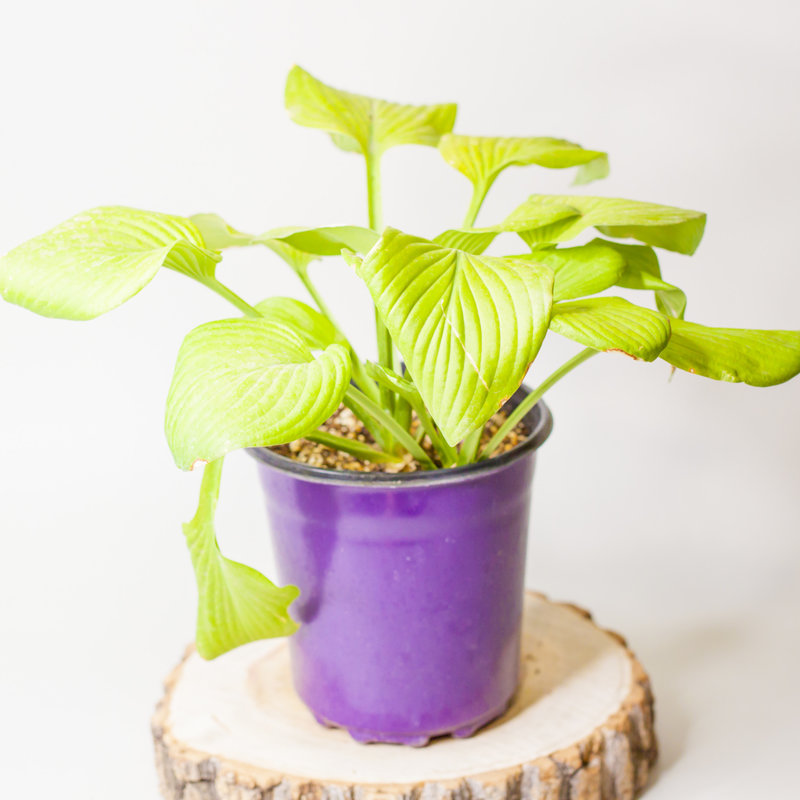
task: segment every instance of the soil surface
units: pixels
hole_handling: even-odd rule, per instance
[[[300,439],[289,443],[270,448],[273,452],[315,467],[366,472],[400,473],[417,471],[423,469],[422,465],[408,453],[399,462],[377,463],[363,460],[351,455],[305,439]],[[349,408],[342,406],[321,426],[320,430],[369,444],[375,445],[373,437]],[[521,421],[496,450],[495,455],[508,451],[525,439],[529,434],[528,427]],[[507,417],[505,411],[499,411],[485,424],[480,447],[485,446]],[[420,443],[433,460],[437,461],[435,453],[427,436]],[[418,423],[415,417],[412,421],[412,434],[417,433]]]

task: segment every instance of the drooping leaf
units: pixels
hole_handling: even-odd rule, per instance
[[[190,552],[198,590],[198,603],[196,629],[196,645],[198,653],[205,659],[213,659],[234,648],[252,641],[290,635],[298,628],[288,613],[289,604],[300,594],[295,586],[278,587],[253,568],[226,558],[220,552],[217,541],[214,520],[218,500],[223,458],[208,464],[204,469],[197,511],[192,520],[183,526],[186,542]]]
[[[166,430],[168,442],[178,467],[188,469],[198,461],[212,461],[235,449],[284,443],[300,437],[318,427],[338,406],[349,384],[351,363],[348,351],[339,344],[331,344],[315,356],[299,335],[283,325],[258,318],[242,318],[212,322],[200,326],[188,334],[180,349],[167,401]]]
[[[554,304],[550,326],[553,331],[588,347],[604,351],[619,351],[638,359],[652,361],[661,353],[670,337],[670,323],[666,317],[654,311],[640,307],[618,297],[604,297]]]
[[[613,249],[602,244],[591,243],[582,246],[567,248],[549,248],[537,250],[532,253],[513,257],[544,265],[553,270],[555,277],[553,292],[554,301],[559,302],[598,293],[615,285],[623,274],[626,264],[624,257]]]
[[[475,228],[469,228],[449,229],[436,236],[433,241],[443,246],[458,249],[469,253],[481,255],[500,233],[525,233],[528,224],[524,221],[516,222],[506,220],[498,225]],[[575,220],[576,212],[573,208],[562,207],[552,209],[542,214],[538,219],[544,224],[555,226],[565,220]]]
[[[595,227],[608,236],[636,239],[647,244],[686,254],[692,254],[699,244],[705,228],[706,215],[701,212],[624,199],[565,195],[533,195],[513,212],[504,222],[505,227],[515,231],[530,245],[546,242],[561,242],[570,240],[589,227]],[[562,219],[555,221],[553,217],[560,214]]]
[[[714,379],[732,382],[743,382],[754,386],[765,387],[782,383],[800,374],[800,331],[732,329],[709,327],[677,319],[671,321],[672,335],[668,344],[660,357],[676,368]]]
[[[203,281],[213,280],[215,266],[220,260],[219,254],[209,250],[197,228],[187,218],[117,206],[97,208],[78,214],[55,228],[19,246],[0,259],[0,290],[5,299],[44,316],[76,320],[92,319],[118,306],[139,292],[164,266]]]
[[[593,160],[579,166],[573,181],[573,185],[585,185],[596,180],[604,179],[610,174],[610,167],[607,155],[604,154]]]
[[[356,226],[334,226],[314,228],[292,227],[276,228],[258,235],[244,233],[235,229],[217,214],[198,214],[190,218],[201,234],[208,246],[218,250],[233,247],[256,245],[264,245],[270,248],[298,272],[305,270],[309,263],[320,256],[339,255],[344,248],[365,254],[378,239],[378,234],[367,228]]]
[[[286,228],[270,231],[256,238],[258,242],[267,240],[283,242],[301,252],[317,256],[328,256],[339,255],[344,248],[362,254],[369,251],[378,239],[378,234],[369,229],[356,226],[335,226],[316,228]]]
[[[426,405],[450,446],[486,421],[519,386],[546,333],[550,311],[553,279],[551,270],[531,263],[464,253],[388,228],[364,259],[351,259],[359,276],[365,281],[378,311]]]
[[[344,150],[379,155],[394,146],[408,144],[436,146],[441,135],[451,130],[455,120],[456,104],[422,105],[404,105],[336,89],[321,82],[296,65],[288,75],[285,93],[285,105],[293,121],[301,125],[324,130],[331,134],[335,143]]]
[[[601,243],[616,250],[625,259],[626,265],[622,275],[617,283],[619,287],[640,290],[650,290],[654,292],[657,306],[660,311],[668,316],[683,319],[687,303],[686,295],[682,290],[662,279],[658,258],[654,250],[647,245],[632,245],[596,239],[592,243]]]
[[[580,182],[585,183],[593,179],[604,177],[608,171],[607,155],[601,151],[589,150],[566,140],[548,137],[488,137],[448,134],[440,137],[439,150],[446,161],[470,180],[475,187],[480,187],[484,193],[503,170],[511,166],[535,165],[556,169],[593,164],[594,168],[579,175]]]
[[[219,215],[212,213],[203,213],[190,216],[189,219],[198,230],[207,247],[216,250],[221,250],[231,247],[249,246],[256,243],[254,236],[237,230],[230,225]]]
[[[294,331],[310,349],[324,349],[334,343],[347,347],[347,342],[329,319],[307,304],[293,298],[285,297],[271,297],[262,301],[255,306],[264,319],[284,325]]]

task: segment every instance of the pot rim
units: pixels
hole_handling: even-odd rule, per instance
[[[399,486],[408,484],[421,485],[436,485],[472,477],[507,466],[540,447],[551,433],[553,425],[552,415],[544,401],[540,399],[522,418],[530,430],[528,437],[511,449],[495,457],[465,465],[453,467],[402,473],[364,472],[312,466],[276,453],[267,447],[247,448],[247,452],[257,460],[267,465],[307,481],[333,484],[390,485]],[[513,409],[530,393],[530,389],[523,384],[502,407]]]

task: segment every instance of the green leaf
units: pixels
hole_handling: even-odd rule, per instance
[[[51,230],[17,247],[0,260],[0,291],[5,299],[44,316],[75,320],[89,320],[115,308],[139,292],[155,275],[162,265],[205,282],[214,279],[214,269],[221,256],[208,249],[197,228],[186,218],[122,207],[99,207],[75,216]]]
[[[553,297],[556,302],[582,297],[600,292],[616,284],[623,274],[626,264],[625,258],[615,250],[602,244],[591,243],[582,246],[567,248],[552,248],[537,250],[533,253],[512,257],[548,266],[555,274]]]
[[[436,146],[441,135],[451,130],[455,120],[456,104],[426,105],[403,105],[339,90],[324,84],[296,65],[289,73],[285,93],[285,104],[292,120],[301,125],[324,130],[332,134],[334,142],[345,150],[377,155],[394,146],[408,144]]]
[[[257,570],[224,557],[219,550],[214,523],[220,483],[223,459],[218,459],[205,466],[201,487],[198,508],[192,520],[182,526],[195,573],[198,592],[198,604],[196,628],[196,645],[198,653],[205,659],[213,659],[238,646],[256,640],[290,635],[298,628],[288,613],[288,607],[300,592],[295,586],[277,587]]]
[[[579,343],[597,350],[622,352],[637,359],[653,361],[665,347],[670,336],[670,322],[661,314],[635,305],[619,297],[604,297],[557,304],[553,306],[550,327],[553,331]]]
[[[530,245],[546,242],[561,242],[570,240],[589,227],[595,227],[608,236],[623,238],[629,237],[651,245],[686,254],[692,254],[699,244],[705,228],[706,215],[701,212],[623,199],[565,195],[533,195],[513,212],[503,223],[506,229],[515,231]],[[560,214],[560,220],[554,220]]]
[[[687,303],[686,295],[682,290],[662,279],[657,255],[651,247],[644,245],[627,245],[595,238],[592,243],[601,243],[616,250],[625,260],[626,264],[624,272],[617,283],[619,287],[640,290],[654,290],[657,308],[667,316],[683,319]]]
[[[298,272],[304,271],[310,262],[321,256],[339,255],[344,248],[365,254],[378,239],[378,234],[367,228],[356,226],[333,226],[316,228],[288,227],[276,228],[259,235],[248,234],[237,230],[216,214],[198,214],[189,219],[197,227],[208,247],[218,250],[233,247],[264,245],[270,248]]]
[[[279,241],[301,252],[317,256],[338,256],[345,249],[364,254],[370,250],[378,239],[378,234],[369,229],[356,226],[335,226],[316,228],[283,228],[270,231],[256,238],[259,242]]]
[[[167,438],[177,465],[186,470],[199,461],[210,462],[237,448],[275,445],[296,439],[315,429],[336,410],[349,384],[351,364],[349,352],[340,344],[331,344],[315,356],[298,334],[281,324],[257,318],[238,318],[207,323],[189,332],[181,347],[167,401],[166,428]]]
[[[232,247],[248,246],[256,243],[256,237],[237,230],[228,224],[221,216],[211,213],[201,213],[189,217],[190,222],[197,228],[207,247],[216,250],[220,250]]]
[[[587,150],[569,141],[548,137],[486,137],[446,134],[439,140],[439,150],[446,161],[470,180],[474,186],[487,190],[502,171],[511,166],[535,165],[555,169],[594,164],[593,168],[580,174],[581,182],[605,176],[608,171],[607,155],[601,151]]]
[[[610,167],[607,155],[604,154],[593,160],[579,166],[572,184],[577,185],[585,185],[596,180],[604,179],[610,174]]]
[[[765,387],[782,383],[800,374],[800,331],[731,329],[708,327],[682,320],[672,320],[672,337],[660,357],[676,368],[714,379],[732,382],[743,382],[754,386]]]
[[[448,444],[452,445],[485,422],[518,387],[541,345],[549,321],[553,275],[548,268],[520,261],[469,254],[387,228],[374,248],[362,260],[351,259],[359,276],[365,281],[379,313],[407,367],[409,373]]]
[[[447,248],[459,249],[472,254],[480,255],[487,249],[498,235],[500,231],[489,229],[449,229],[436,236],[433,242]]]
[[[311,349],[324,349],[334,343],[347,347],[347,342],[343,335],[339,333],[331,321],[319,312],[305,303],[290,297],[271,297],[262,301],[255,306],[264,319],[272,322],[279,323],[293,330],[304,342]]]

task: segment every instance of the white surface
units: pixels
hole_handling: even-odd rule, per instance
[[[479,736],[462,740],[446,737],[419,749],[377,744],[365,749],[342,730],[331,731],[321,727],[291,689],[288,650],[284,642],[256,642],[208,663],[194,653],[186,662],[171,697],[166,726],[174,740],[197,751],[271,772],[310,780],[384,785],[452,780],[514,768],[583,740],[619,709],[632,688],[631,660],[623,646],[575,612],[531,596],[527,597],[522,650],[525,657],[523,675],[518,695],[505,717],[485,729]]]
[[[792,2],[498,2],[411,0],[401,3],[245,2],[241,0],[120,4],[78,1],[13,5],[0,28],[3,122],[0,138],[0,250],[8,248],[87,207],[116,202],[179,213],[216,211],[244,230],[363,221],[362,169],[354,156],[338,152],[320,132],[294,127],[283,114],[281,93],[285,72],[296,61],[335,85],[409,101],[459,100],[461,132],[558,135],[611,151],[612,177],[586,190],[708,210],[707,237],[694,259],[665,255],[665,273],[690,293],[689,317],[713,324],[800,327],[797,239],[800,108],[797,101],[799,5]],[[646,799],[790,797],[800,720],[797,682],[800,528],[800,382],[764,391],[680,375],[667,384],[667,368],[610,356],[594,359],[549,396],[557,427],[542,453],[536,480],[529,580],[537,589],[591,607],[600,623],[624,632],[654,678],[662,752],[660,772]],[[10,798],[57,785],[60,798],[101,799],[120,774],[117,800],[156,798],[147,721],[162,678],[192,635],[194,608],[192,576],[179,525],[192,514],[199,477],[175,471],[161,433],[164,398],[180,338],[195,324],[228,313],[224,303],[177,275],[163,274],[134,301],[94,323],[48,321],[11,306],[0,308],[2,535],[0,599],[4,788]],[[468,201],[468,183],[431,150],[405,147],[385,157],[386,219],[412,231],[431,234],[460,220]],[[220,512],[221,541],[229,554],[271,571],[263,510],[251,464],[242,456],[228,459]],[[287,269],[263,252],[231,252],[219,274],[247,297],[301,292]],[[314,274],[358,343],[371,342],[370,314],[346,268],[329,263]],[[482,220],[490,224],[532,191],[567,191],[568,175],[531,169],[506,172],[490,195]],[[555,341],[541,358],[543,373],[573,350]]]

